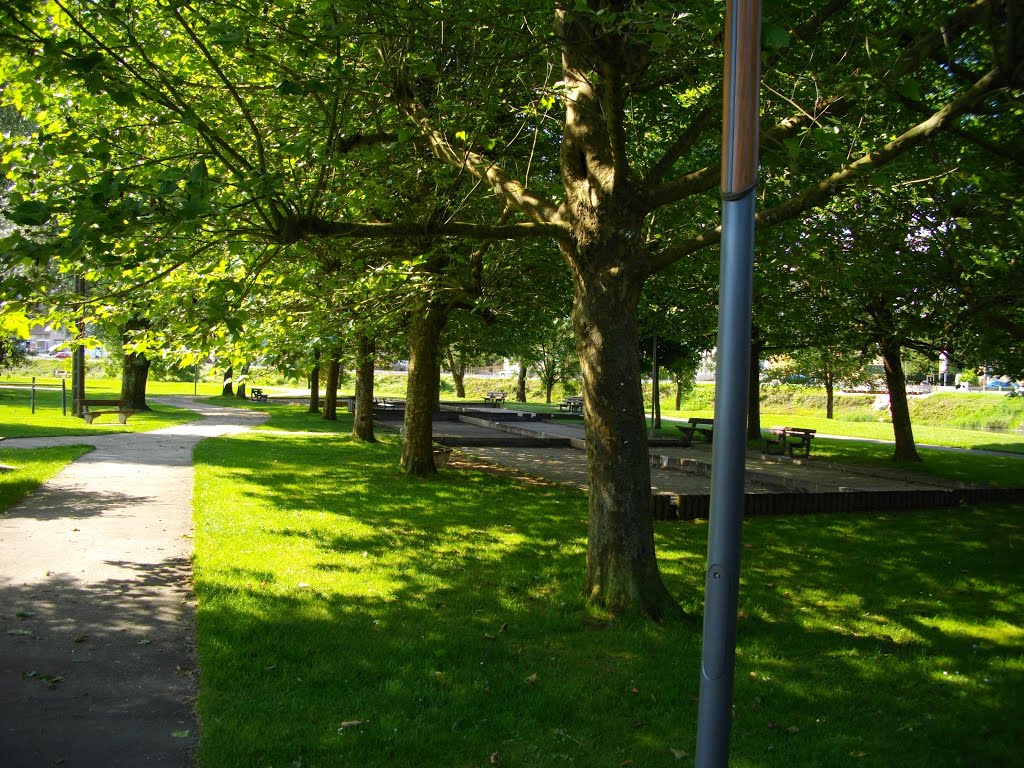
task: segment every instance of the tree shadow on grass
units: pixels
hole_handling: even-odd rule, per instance
[[[280,570],[268,569],[257,550],[245,562],[201,563],[198,581],[205,764],[222,766],[295,763],[378,766],[484,765],[495,752],[503,764],[596,764],[678,765],[680,753],[693,754],[700,632],[692,626],[605,621],[582,606],[587,502],[578,492],[548,487],[517,487],[509,479],[456,471],[419,481],[400,475],[394,446],[347,448],[344,442],[277,442],[271,460],[247,474],[238,437],[202,458],[238,479],[236,491],[260,526],[267,552],[295,552],[294,560]],[[908,766],[997,764],[1019,744],[1020,634],[984,641],[994,624],[1020,625],[1021,578],[1011,564],[1021,531],[1013,515],[944,514],[779,518],[747,524],[734,730],[734,764],[760,766],[890,764],[893,753]],[[659,528],[658,539],[666,582],[686,603],[703,588],[704,527],[682,524]],[[232,551],[238,543],[225,538],[209,545]],[[943,623],[945,614],[960,623],[956,632]]]

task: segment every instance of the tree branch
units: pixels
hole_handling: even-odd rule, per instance
[[[867,153],[848,166],[837,171],[805,192],[794,197],[782,204],[757,215],[758,226],[768,226],[794,217],[805,211],[822,204],[861,177],[869,174],[886,165],[939,131],[949,126],[954,119],[966,113],[984,97],[1003,85],[1005,77],[1000,69],[992,69],[961,96],[880,148]]]
[[[370,238],[374,239],[456,237],[484,240],[506,240],[540,238],[548,237],[557,239],[569,237],[569,230],[565,225],[546,222],[490,225],[467,222],[447,222],[435,223],[428,226],[420,223],[382,222],[351,223],[308,219],[292,222],[276,235],[281,243],[295,242],[307,236],[342,238]]]
[[[513,179],[500,167],[482,155],[473,151],[454,147],[442,133],[433,128],[423,109],[407,103],[400,106],[423,133],[433,154],[448,165],[466,171],[471,175],[486,182],[506,207],[524,214],[536,224],[548,224],[557,228],[559,234],[551,232],[549,236],[564,237],[569,233],[559,225],[561,221],[558,207],[530,190],[517,180]]]
[[[950,126],[953,120],[966,113],[983,98],[1003,86],[1006,76],[1000,69],[993,69],[979,80],[964,94],[882,147],[865,154],[851,164],[835,172],[809,189],[774,207],[756,214],[757,228],[768,227],[792,219],[813,208],[820,206],[863,177],[890,163],[937,132]],[[722,227],[716,226],[705,229],[689,239],[654,253],[649,261],[651,274],[703,248],[720,241]]]

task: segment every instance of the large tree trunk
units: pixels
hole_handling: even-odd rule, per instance
[[[315,362],[310,372],[309,379],[309,402],[307,412],[311,414],[320,413],[320,352],[318,348],[314,353],[314,358]]]
[[[228,366],[224,371],[222,381],[222,397],[230,397],[234,394],[233,371],[233,366]]]
[[[325,393],[322,420],[337,421],[337,407],[338,391],[341,375],[340,350],[332,350],[328,366],[325,387]]]
[[[432,426],[432,417],[439,400],[440,364],[440,337],[447,320],[448,309],[438,304],[428,302],[414,311],[409,336],[409,363],[406,405],[405,409],[401,466],[409,475],[424,476],[437,472],[433,457]]]
[[[542,377],[545,390],[545,404],[552,404],[552,395],[555,382],[553,378],[549,377]]]
[[[517,401],[524,403],[527,401],[527,379],[528,367],[525,362],[520,361],[517,379]]]
[[[250,364],[247,362],[241,366],[241,373],[240,380],[235,389],[235,397],[239,399],[247,399],[247,389],[248,375],[250,368]]]
[[[643,279],[612,276],[612,270],[577,275],[573,319],[583,381],[585,431],[589,476],[589,515],[586,596],[616,613],[637,611],[658,619],[678,608],[662,582],[655,557],[651,503],[651,480],[638,353],[639,339],[635,311]]]
[[[133,353],[125,355],[122,374],[121,399],[126,401],[127,406],[135,410],[144,411],[151,411],[150,407],[146,403],[146,387],[151,363],[145,355],[140,353]]]
[[[356,362],[355,399],[355,410],[352,433],[357,439],[367,442],[376,442],[374,431],[373,412],[374,379],[375,357],[375,339],[361,332],[358,336]]]
[[[453,379],[457,397],[461,399],[466,399],[465,378],[467,367],[464,355],[455,352],[450,345],[447,351],[447,360]]]
[[[886,339],[879,342],[880,350],[884,365],[885,376],[889,397],[895,444],[893,460],[899,463],[920,462],[921,458],[917,452],[912,430],[905,378],[901,358],[901,344],[893,339]]]
[[[629,67],[644,67],[644,51],[630,49],[628,42],[616,49],[587,45],[598,36],[591,13],[574,13],[571,5],[556,9],[555,32],[562,39],[566,116],[559,161],[566,198],[566,216],[572,227],[572,239],[559,241],[574,281],[573,327],[582,371],[585,427],[589,480],[589,511],[586,596],[615,613],[640,613],[657,619],[680,610],[662,581],[656,561],[651,510],[651,481],[638,351],[639,345],[636,311],[650,258],[644,244],[642,200],[625,152],[624,99]]]

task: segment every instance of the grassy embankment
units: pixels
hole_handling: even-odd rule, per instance
[[[612,622],[584,607],[580,594],[585,559],[586,509],[582,493],[466,471],[444,470],[436,479],[408,479],[399,472],[397,436],[383,433],[378,445],[361,445],[347,436],[308,432],[333,426],[290,407],[271,406],[270,431],[204,441],[197,450],[196,551],[203,767],[497,765],[677,766],[692,761],[699,668],[699,623],[659,626],[628,620]],[[939,512],[756,519],[746,522],[731,765],[743,768],[807,765],[899,765],[910,768],[1010,764],[1024,747],[1019,723],[1024,715],[1024,573],[1017,567],[1024,538],[1019,509],[991,508]],[[699,613],[706,532],[704,524],[659,524],[656,541],[664,579],[687,611]],[[351,424],[345,416],[334,428],[345,433]]]

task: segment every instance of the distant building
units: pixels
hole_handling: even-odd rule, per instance
[[[72,338],[72,332],[61,326],[32,326],[28,343],[29,354],[44,354],[52,348]]]

